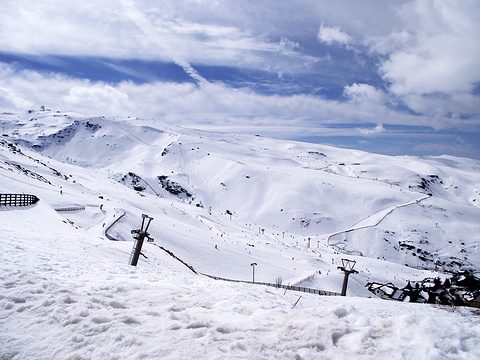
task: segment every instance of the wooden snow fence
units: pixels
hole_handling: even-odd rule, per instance
[[[29,194],[0,194],[0,206],[18,207],[29,206],[35,204],[40,200],[37,196]]]

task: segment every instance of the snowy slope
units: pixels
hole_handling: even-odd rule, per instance
[[[0,339],[4,358],[91,358],[156,358],[164,354],[168,358],[289,358],[296,357],[337,359],[339,354],[401,358],[474,358],[480,330],[477,317],[467,317],[440,309],[368,299],[372,295],[364,287],[368,281],[390,281],[399,286],[430,276],[447,276],[430,270],[472,269],[478,271],[480,163],[473,160],[448,157],[419,158],[383,156],[317,145],[273,140],[260,137],[223,135],[178,128],[169,128],[152,121],[87,117],[72,113],[33,112],[0,115],[4,135],[0,143],[0,193],[31,193],[40,197],[40,203],[27,209],[7,209],[1,212],[2,291],[0,301],[2,328]],[[286,283],[339,292],[344,275],[337,269],[343,258],[355,259],[360,274],[351,276],[347,294],[364,298],[327,298],[248,285],[217,282],[195,274],[161,250],[158,245],[168,249],[200,273],[242,280],[252,280],[252,263],[256,261],[255,280],[274,283],[279,276]],[[127,265],[132,245],[131,229],[139,228],[143,212],[154,218],[149,230],[156,244],[144,244],[144,254],[137,269]],[[429,333],[413,340],[408,333],[414,324],[419,333]],[[43,325],[49,330],[35,342],[31,340]],[[119,241],[108,241],[105,236],[105,229]],[[401,343],[392,345],[392,340],[405,333]],[[186,344],[193,344],[194,353],[186,349]],[[76,211],[54,211],[74,207]],[[310,318],[324,319],[311,324]],[[300,303],[291,308],[300,295]]]
[[[43,200],[29,209],[11,209],[0,212],[2,223],[0,242],[0,354],[3,359],[159,359],[315,359],[372,358],[474,359],[479,357],[480,317],[468,308],[453,311],[428,305],[392,302],[376,299],[349,297],[323,297],[245,284],[218,282],[194,274],[154,246],[144,248],[148,259],[136,267],[126,265],[131,243],[110,241],[94,236],[69,224]]]
[[[85,180],[96,186],[85,185],[91,189],[101,186],[96,177],[105,176],[151,197],[131,206],[143,208],[148,201],[164,208],[161,214],[171,218],[168,211],[179,211],[185,214],[195,229],[210,229],[204,235],[197,232],[200,242],[209,241],[212,248],[219,233],[233,234],[222,227],[232,228],[245,239],[257,239],[259,234],[267,236],[263,242],[279,243],[304,249],[309,244],[313,250],[328,245],[341,252],[376,258],[416,267],[456,270],[460,268],[479,269],[480,261],[478,256],[480,208],[480,163],[475,160],[446,157],[415,158],[411,157],[390,157],[317,145],[273,140],[257,137],[220,135],[178,128],[172,129],[155,123],[134,119],[83,118],[71,113],[36,112],[17,115],[4,115],[2,122],[9,132],[10,139],[15,138],[46,156],[90,171]],[[106,180],[107,188],[97,192],[108,196],[113,181]],[[120,237],[131,239],[128,231]]]

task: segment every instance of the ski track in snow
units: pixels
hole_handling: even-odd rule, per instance
[[[404,204],[396,205],[380,211],[368,216],[354,224],[352,227],[346,230],[341,230],[337,232],[332,233],[325,236],[327,245],[330,246],[329,242],[331,237],[341,234],[355,231],[369,228],[373,228],[379,225],[388,216],[397,209],[409,206],[418,204],[422,201],[427,199],[432,196],[424,196],[424,197]]]

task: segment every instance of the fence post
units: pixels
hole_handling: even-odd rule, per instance
[[[258,264],[254,262],[255,263],[251,263],[251,265],[253,269],[253,281],[251,282],[255,283],[255,266]]]

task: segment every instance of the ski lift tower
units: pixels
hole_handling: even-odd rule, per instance
[[[342,264],[343,266],[337,268],[344,272],[345,275],[344,278],[342,289],[341,296],[346,296],[347,285],[348,283],[348,278],[350,274],[355,274],[359,272],[353,269],[356,263],[356,261],[354,260],[342,259]]]
[[[145,214],[142,214],[142,222],[141,229],[131,230],[132,235],[135,241],[130,258],[129,264],[133,266],[137,266],[138,261],[145,238],[147,239],[147,242],[152,242],[155,240],[148,235],[150,235],[147,231],[150,224],[153,218]],[[148,220],[145,227],[145,220],[147,219]]]

